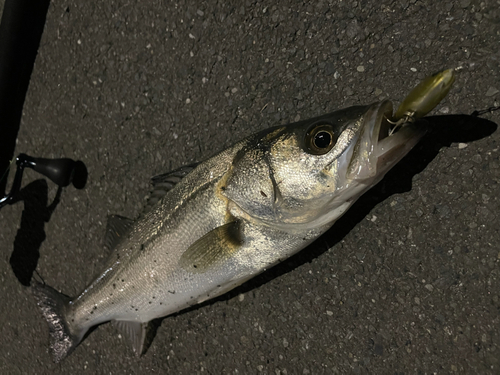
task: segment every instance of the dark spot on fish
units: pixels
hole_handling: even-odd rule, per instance
[[[158,262],[155,260],[154,260],[153,259],[154,263]]]
[[[132,310],[134,307],[132,304],[131,306]]]
[[[217,285],[217,288],[220,288],[221,286],[222,285]]]
[[[161,305],[162,305],[162,302],[158,303]]]
[[[155,299],[157,297],[154,296],[151,298]]]
[[[149,304],[152,304],[151,300],[150,302],[149,300]]]
[[[220,187],[221,191],[225,191],[226,189],[226,187],[224,186],[222,186]]]
[[[267,198],[267,196],[261,189],[260,193],[263,197]]]
[[[114,293],[110,293],[110,296],[114,295],[112,294]]]
[[[135,310],[137,313],[138,309],[138,308],[136,308]]]
[[[144,250],[144,244],[141,244],[140,246],[140,250]]]
[[[169,293],[171,294],[175,294],[175,290],[173,291],[168,290]]]
[[[195,264],[192,266],[195,268],[197,268],[197,265]]]
[[[93,311],[91,311],[90,314],[93,314]],[[87,318],[87,320],[88,320],[88,319]]]
[[[125,280],[123,279],[120,280],[123,282],[125,282]]]
[[[114,290],[115,288],[116,290],[116,284],[114,283],[112,285]]]
[[[116,256],[117,260],[121,259],[120,258],[120,256],[118,253]]]
[[[74,319],[71,319],[72,322],[74,322]]]
[[[111,302],[111,304],[114,304],[114,302]]]
[[[97,304],[96,306],[95,304],[93,309],[96,310],[97,308]]]

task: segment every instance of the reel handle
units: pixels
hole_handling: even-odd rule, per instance
[[[56,159],[36,158],[30,157],[24,154],[20,154],[16,160],[26,163],[24,166],[32,169],[48,178],[60,187],[66,187],[72,182],[75,172],[76,163],[73,159],[65,158]]]

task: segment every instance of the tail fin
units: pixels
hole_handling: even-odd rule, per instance
[[[67,314],[70,298],[58,292],[52,288],[43,284],[33,281],[31,289],[33,295],[44,316],[48,323],[51,342],[50,346],[54,361],[59,362],[72,352],[82,339],[86,331],[73,327],[67,319]]]

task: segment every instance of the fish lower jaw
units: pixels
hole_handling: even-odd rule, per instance
[[[362,160],[351,164],[357,167],[355,169],[351,168],[348,173],[348,178],[351,180],[365,181],[365,184],[373,184],[379,181],[387,171],[397,163],[416,145],[426,132],[426,128],[421,120],[416,123],[410,122],[402,124],[396,131],[392,131],[392,125],[388,118],[391,115],[387,112],[381,117],[379,113],[378,123],[373,133],[373,139],[365,142],[364,150],[360,153]]]
[[[377,166],[376,168],[378,173],[385,173],[394,165],[398,162],[416,145],[426,132],[426,127],[408,123],[407,125],[403,125],[397,132],[378,141],[374,149],[374,153],[377,159]]]

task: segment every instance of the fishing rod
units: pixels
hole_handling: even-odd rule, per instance
[[[17,201],[16,197],[20,191],[23,172],[25,168],[30,168],[45,176],[61,187],[68,186],[71,182],[77,188],[83,188],[86,182],[87,172],[84,163],[67,158],[57,159],[49,159],[32,157],[21,153],[16,159],[17,168],[10,192],[5,194],[8,172],[12,164],[16,141],[24,102],[45,22],[49,0],[5,0],[0,25],[0,171],[6,171],[0,179],[0,208]]]

